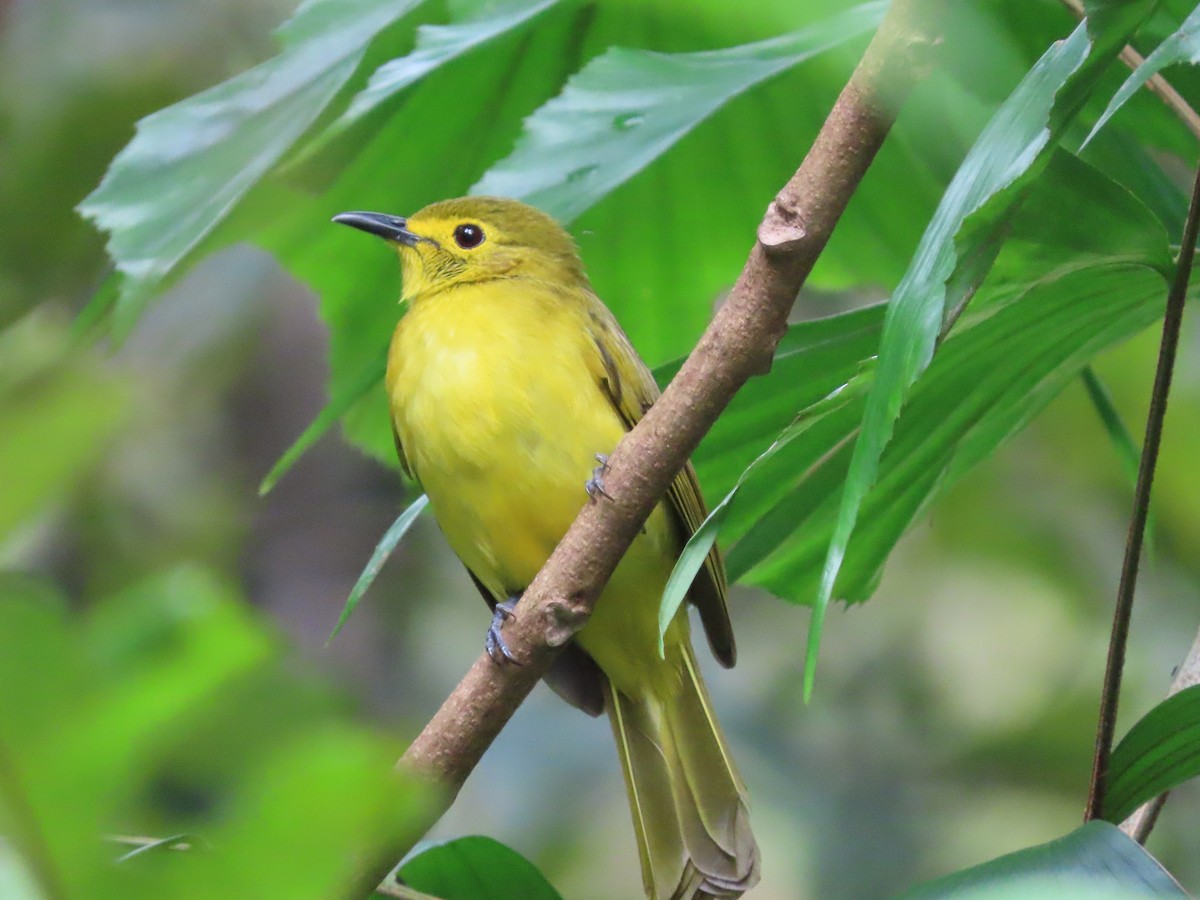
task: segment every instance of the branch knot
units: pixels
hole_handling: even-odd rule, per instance
[[[545,606],[545,639],[548,646],[555,648],[565,645],[586,623],[590,615],[592,604],[588,603],[580,593],[567,598],[550,600]]]
[[[775,255],[793,252],[796,246],[808,236],[808,226],[799,210],[776,196],[769,205],[757,232],[758,241],[769,255]]]

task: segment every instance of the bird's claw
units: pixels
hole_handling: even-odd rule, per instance
[[[520,598],[520,594],[515,594],[504,601],[497,603],[493,610],[493,618],[485,636],[485,649],[489,656],[498,664],[509,662],[519,665],[521,664],[510,650],[501,633],[504,622],[510,618],[515,618],[515,608]]]
[[[591,477],[585,482],[585,489],[590,499],[594,499],[598,495],[610,500],[613,498],[605,490],[603,478],[609,467],[608,462],[609,457],[602,453],[596,453],[595,458],[600,464],[593,469]]]

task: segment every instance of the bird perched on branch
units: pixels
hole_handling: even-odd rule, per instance
[[[512,658],[501,628],[590,495],[602,495],[605,457],[659,395],[653,378],[614,318],[592,290],[572,238],[550,216],[512,199],[472,197],[434,203],[409,218],[361,211],[342,214],[333,220],[381,237],[398,249],[408,310],[396,328],[388,358],[386,383],[400,464],[425,490],[441,528],[494,613],[485,644],[499,664]],[[689,463],[626,553],[574,643],[557,657],[546,679],[566,700],[594,715],[607,711],[624,771],[647,895],[652,898],[736,897],[758,882],[759,852],[749,824],[745,787],[730,756],[694,657],[685,607],[677,613],[664,635],[665,659],[658,651],[658,608],[666,581],[685,542],[706,516],[699,483]],[[689,591],[717,660],[732,667],[735,657],[722,559],[714,546]]]

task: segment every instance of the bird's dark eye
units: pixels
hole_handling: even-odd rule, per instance
[[[483,230],[480,226],[473,224],[462,224],[457,226],[454,232],[454,238],[459,247],[466,249],[472,249],[480,245],[484,239],[484,234]]]

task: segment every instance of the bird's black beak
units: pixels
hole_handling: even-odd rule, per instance
[[[403,217],[380,213],[356,211],[343,213],[333,217],[332,221],[352,227],[396,243],[411,247],[423,239],[406,228],[407,222]]]

